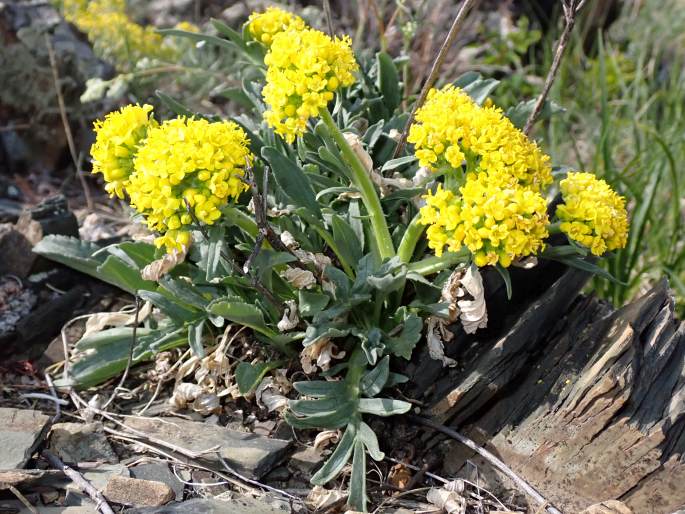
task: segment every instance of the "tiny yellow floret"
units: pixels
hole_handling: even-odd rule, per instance
[[[564,204],[560,204],[556,210],[556,215],[561,222],[560,229],[571,239],[585,246],[595,255],[599,256],[606,252],[626,247],[629,222],[628,221],[624,198],[616,193],[604,180],[598,179],[593,173],[577,172],[568,174],[567,178],[560,182],[560,188]]]
[[[474,165],[468,171],[487,173],[491,178],[505,185],[516,185],[535,190],[541,190],[552,181],[550,158],[540,150],[535,142],[529,139],[506,118],[501,110],[493,105],[479,106],[462,90],[451,84],[439,90],[431,89],[425,103],[417,112],[407,139],[415,147],[415,154],[421,165],[436,171],[447,169],[461,170],[463,163],[470,162]]]
[[[322,32],[309,28],[302,30],[281,32],[275,35],[265,59],[267,67],[266,84],[261,93],[269,109],[264,114],[265,121],[289,143],[305,132],[307,122],[310,118],[319,116],[320,110],[325,108],[338,89],[350,86],[355,80],[353,73],[357,71],[358,66],[351,48],[351,41],[349,37],[332,39]]]
[[[96,121],[94,125],[96,140],[91,149],[91,154],[93,161],[93,173],[101,173],[106,183],[105,188],[110,195],[124,199],[124,189],[133,170],[133,159],[141,143],[145,138],[149,129],[157,126],[157,122],[150,116],[153,108],[149,105],[129,105],[106,115],[105,119]]]
[[[470,251],[477,266],[493,265],[498,264],[506,268],[516,259],[535,254],[544,249],[544,241],[548,236],[548,222],[545,199],[537,192],[516,186],[504,188],[489,181],[486,173],[468,178],[457,194],[439,185],[435,192],[430,192],[424,197],[426,204],[420,211],[420,223],[428,226],[426,233],[430,248],[434,250],[437,256],[441,256],[444,250],[457,252],[465,246]]]
[[[234,122],[210,122],[206,120],[180,117],[165,122],[149,130],[145,143],[139,150],[134,161],[134,171],[130,176],[126,189],[132,206],[143,215],[149,228],[163,234],[155,241],[158,246],[166,246],[168,252],[176,248],[190,236],[187,228],[195,219],[204,224],[211,225],[221,217],[221,208],[248,188],[243,179],[245,165],[254,159],[248,148],[248,139],[244,131]]]
[[[277,7],[270,6],[263,12],[253,12],[248,19],[248,24],[249,32],[255,40],[262,43],[268,47],[271,43],[275,35],[281,32],[292,30],[303,30],[305,27],[305,23],[300,17]]]

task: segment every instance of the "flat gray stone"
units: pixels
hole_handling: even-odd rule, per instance
[[[201,459],[217,469],[222,469],[221,457],[230,466],[240,473],[252,478],[260,478],[267,473],[284,458],[291,442],[228,429],[220,426],[174,418],[155,419],[129,418],[124,423],[129,427],[152,437],[197,453],[203,453]],[[216,452],[206,452],[215,448]]]
[[[102,431],[101,423],[59,423],[52,426],[50,438],[50,447],[64,463],[97,462],[105,462],[111,464],[118,464],[118,459],[105,435]]]
[[[174,504],[170,504],[160,508],[143,508],[127,510],[125,514],[173,514],[177,513],[182,514],[283,514],[291,511],[284,506],[280,507],[261,500],[241,496],[224,501],[213,499],[194,499],[179,503]]]
[[[149,463],[137,465],[128,469],[132,478],[147,480],[153,480],[165,483],[174,491],[176,500],[179,501],[183,498],[184,484],[176,477],[167,464],[154,462],[155,463]]]
[[[0,457],[0,470],[6,470],[23,468],[31,457],[33,451],[40,441],[41,436],[49,421],[50,417],[37,411],[8,408],[0,408]]]
[[[99,514],[92,503],[90,506],[53,506],[47,507],[40,505],[35,506],[40,514]],[[4,501],[0,501],[0,512],[15,512],[18,514],[32,514],[30,510],[23,505],[19,500],[6,500]]]
[[[316,449],[307,447],[292,454],[289,464],[292,468],[296,469],[305,474],[310,474],[323,462],[324,458]]]

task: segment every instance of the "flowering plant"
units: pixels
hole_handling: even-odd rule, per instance
[[[187,343],[198,357],[204,356],[203,342],[227,322],[250,328],[256,338],[286,358],[299,354],[303,371],[313,379],[293,384],[302,397],[289,401],[284,417],[295,428],[343,429],[338,446],[312,480],[319,485],[334,479],[352,458],[349,505],[356,510],[366,510],[365,474],[367,453],[374,459],[384,458],[375,434],[365,420],[366,415],[390,416],[407,412],[411,403],[378,395],[408,378],[390,370],[395,361],[409,358],[426,331],[439,356],[446,325],[460,320],[468,333],[488,324],[480,268],[495,267],[510,291],[509,267],[551,258],[589,271],[602,272],[587,255],[598,256],[626,245],[627,217],[623,199],[590,173],[554,173],[549,157],[487,98],[494,82],[471,74],[439,89],[432,90],[412,121],[407,139],[414,149],[392,159],[409,115],[401,111],[401,83],[392,57],[380,52],[372,59],[356,59],[349,38],[335,38],[309,27],[297,16],[272,8],[252,15],[241,34],[215,20],[214,27],[228,39],[206,36],[207,43],[233,45],[250,64],[240,95],[250,106],[247,113],[228,121],[190,113],[176,100],[168,104],[180,117],[161,122],[155,120],[150,106],[126,106],[95,125],[97,138],[92,150],[94,172],[103,175],[109,193],[126,199],[156,236],[154,244],[125,242],[102,249],[65,238],[47,238],[36,248],[38,252],[117,285],[156,306],[164,316],[160,322],[138,330],[132,361],[139,362],[162,350]],[[111,329],[82,339],[75,346],[81,354],[71,368],[75,386],[89,386],[123,370],[131,329]],[[237,384],[247,393],[269,369],[269,363],[242,368]],[[552,246],[549,238],[556,233],[563,243]],[[553,202],[555,186],[561,195]]]

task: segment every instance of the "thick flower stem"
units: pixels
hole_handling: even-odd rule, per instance
[[[359,189],[364,204],[369,216],[375,238],[377,242],[381,259],[392,258],[395,254],[394,245],[387,225],[380,201],[372,180],[362,164],[349,145],[327,109],[321,109],[321,117],[343,155],[350,169],[354,185]]]
[[[420,213],[417,213],[408,225],[398,248],[397,254],[401,262],[406,263],[410,262],[419,239],[424,232],[425,226],[419,223]]]
[[[445,253],[440,257],[429,257],[420,261],[409,264],[408,270],[424,276],[436,273],[443,270],[465,262],[469,259],[469,252],[467,249],[463,249],[458,252],[449,252]]]

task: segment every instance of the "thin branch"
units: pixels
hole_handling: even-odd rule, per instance
[[[54,50],[48,33],[45,37],[52,74],[58,101],[58,105],[62,122],[67,140],[69,151],[83,190],[88,210],[92,212],[94,207],[90,191],[81,168],[81,155],[77,152],[75,143],[67,115],[64,99],[61,88],[59,75]]]
[[[334,28],[331,11],[330,0],[323,0],[323,9],[325,14],[329,35],[334,38]]]
[[[64,464],[59,458],[47,450],[41,454],[53,467],[62,471],[67,477],[71,479],[78,488],[89,496],[96,504],[96,509],[103,514],[115,514],[104,497],[96,488],[77,471]]]
[[[12,485],[8,483],[8,488],[32,514],[39,514],[39,513],[35,506],[31,504],[25,496],[17,489]]]
[[[435,59],[432,65],[431,69],[418,98],[414,105],[404,128],[400,139],[393,154],[393,159],[399,156],[405,146],[408,133],[410,127],[413,122],[416,112],[423,104],[427,96],[429,91],[436,81],[442,64],[447,54],[463,24],[469,11],[480,1],[478,0],[464,0]]]
[[[527,120],[523,131],[527,136],[530,132],[534,124],[540,115],[544,106],[545,102],[558,73],[559,67],[571,34],[575,24],[577,15],[585,3],[585,0],[562,0],[562,3],[565,25],[555,50],[553,61],[545,80],[543,88],[535,103],[534,108]]]
[[[489,451],[478,445],[473,441],[454,430],[444,426],[429,419],[418,416],[408,415],[408,420],[412,422],[432,429],[442,433],[458,441],[477,453],[497,469],[508,477],[519,487],[532,497],[540,504],[545,506],[545,510],[551,514],[563,514],[553,506],[534,488],[518,475],[502,461]]]

